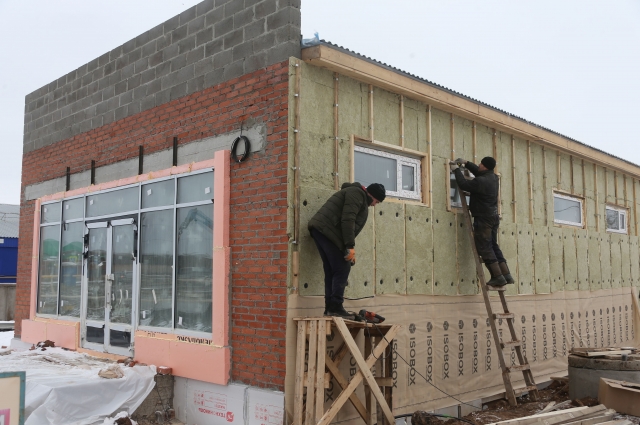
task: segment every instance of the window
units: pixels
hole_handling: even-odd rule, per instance
[[[583,225],[582,203],[583,203],[582,199],[570,196],[554,193],[554,223],[563,224],[582,227]]]
[[[384,185],[386,190],[387,195],[399,198],[421,200],[421,165],[420,160],[415,158],[359,146],[355,146],[354,151],[354,172],[355,180],[366,186],[372,183],[379,183]]]
[[[622,233],[627,234],[627,210],[623,208],[612,206],[606,205],[606,228],[608,232]]]
[[[450,172],[450,203],[452,207],[462,208],[462,203],[461,201],[459,188],[456,181],[454,172]],[[465,168],[461,168],[466,179],[473,179],[474,175],[470,171]],[[469,196],[466,196],[467,205],[469,204],[470,198]]]

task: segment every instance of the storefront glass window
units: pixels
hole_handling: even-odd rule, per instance
[[[213,189],[213,172],[208,172],[180,178],[178,180],[178,204],[197,202],[210,200],[214,198]]]
[[[83,222],[75,222],[64,224],[62,228],[61,258],[60,262],[61,266],[60,279],[60,297],[59,314],[63,316],[80,317],[82,269],[83,235]],[[82,208],[82,199],[80,199],[80,205]]]
[[[58,222],[60,221],[60,202],[46,204],[41,206],[41,224],[44,224]]]
[[[68,200],[63,202],[63,220],[70,220],[79,219],[83,218],[83,210],[84,198],[78,198],[76,199]]]
[[[40,244],[39,273],[38,307],[37,312],[43,314],[57,314],[58,284],[59,251],[60,239],[60,225],[41,227]],[[59,211],[59,204],[57,204],[58,209]]]
[[[142,185],[141,196],[141,208],[143,209],[173,205],[174,203],[175,181],[172,179],[159,182]]]
[[[134,211],[138,210],[138,187],[129,188],[107,192],[95,195],[86,196],[86,217],[94,217],[126,212]]]

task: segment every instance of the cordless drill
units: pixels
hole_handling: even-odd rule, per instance
[[[363,309],[359,311],[359,316],[360,316],[367,322],[371,323],[375,323],[375,324],[384,322],[385,318],[373,312],[367,311]]]

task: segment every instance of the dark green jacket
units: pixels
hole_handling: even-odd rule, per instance
[[[369,197],[360,183],[355,182],[353,183],[344,183],[339,191],[332,195],[329,199],[311,219],[308,224],[308,230],[315,229],[321,233],[343,251],[347,248],[353,248],[355,245],[355,238],[363,228],[367,220],[368,216]]]

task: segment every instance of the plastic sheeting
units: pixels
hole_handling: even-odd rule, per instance
[[[100,370],[115,363],[58,348],[49,348],[45,351],[30,351],[16,352],[0,357],[0,372],[15,371],[26,371],[27,375],[26,381],[25,408],[26,420],[25,425],[56,424],[85,425],[100,423],[106,418],[122,411],[132,414],[154,388],[155,366],[121,367],[125,377],[118,379],[105,379],[98,376]]]

